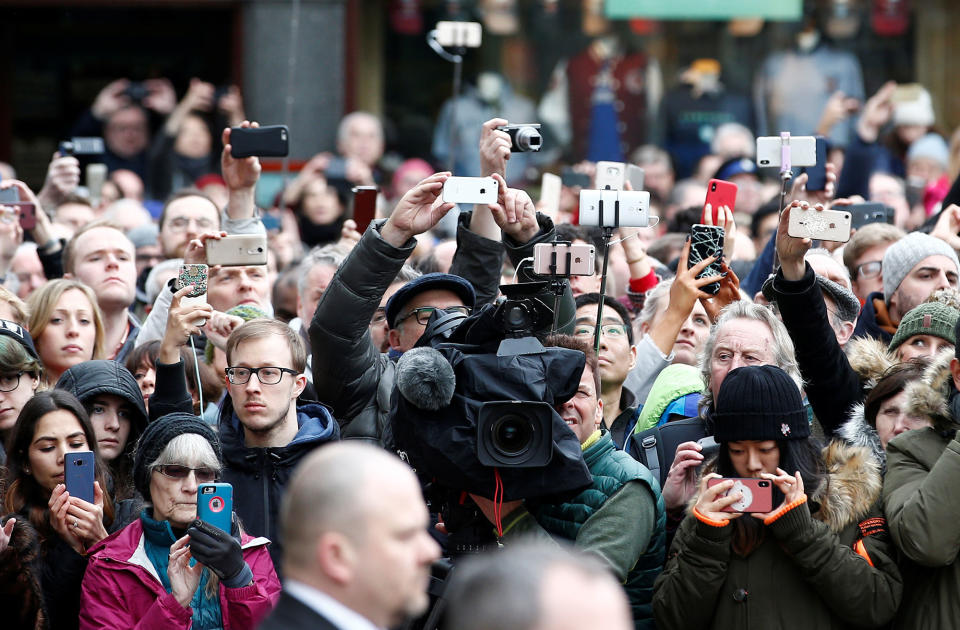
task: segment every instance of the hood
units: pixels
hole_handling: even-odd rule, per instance
[[[869,449],[884,471],[886,462],[885,451],[876,430],[868,424],[865,418],[865,409],[862,402],[852,406],[848,415],[848,419],[839,429],[837,435],[849,444]]]
[[[873,337],[857,337],[848,343],[845,350],[849,364],[863,382],[865,388],[869,390],[874,387],[888,369],[899,363],[898,359],[889,351],[886,343]]]
[[[658,425],[663,414],[673,402],[690,394],[699,395],[703,391],[704,387],[699,371],[696,367],[680,364],[674,364],[666,367],[660,372],[650,390],[644,403],[634,431],[638,433]]]
[[[299,458],[302,452],[323,443],[340,439],[339,425],[325,405],[317,402],[297,402],[297,417],[299,429],[293,440],[285,446],[269,449],[278,462]],[[244,429],[233,409],[231,396],[226,395],[221,406],[218,423],[223,449],[224,459],[235,464],[241,464],[248,461],[247,455],[257,450],[246,446],[244,439]]]
[[[944,350],[938,354],[924,371],[922,377],[906,386],[907,410],[914,415],[922,415],[930,418],[935,429],[940,432],[955,431],[959,428],[951,410],[951,403],[957,392],[954,386],[950,368],[954,354],[953,350]]]
[[[815,511],[813,517],[827,524],[833,532],[838,533],[850,524],[858,521],[868,514],[880,497],[882,486],[880,465],[873,456],[869,448],[848,444],[840,440],[833,440],[820,452],[826,471],[826,479],[813,493],[807,489],[810,509]],[[715,472],[715,458],[703,470],[703,475]],[[691,513],[699,496],[693,496],[686,509]]]
[[[135,441],[146,426],[148,418],[141,391],[133,375],[118,362],[111,360],[89,360],[74,366],[62,374],[55,387],[72,393],[87,407],[92,398],[98,395],[107,394],[118,396],[130,404],[134,411],[133,425],[129,441]]]

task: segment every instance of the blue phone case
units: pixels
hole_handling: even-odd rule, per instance
[[[224,531],[231,534],[233,493],[232,485],[228,483],[205,483],[198,486],[198,495],[197,518]]]
[[[94,482],[95,474],[94,455],[92,451],[79,451],[64,454],[64,468],[66,489],[70,496],[78,498],[90,503],[94,503]]]

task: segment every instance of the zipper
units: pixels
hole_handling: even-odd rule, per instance
[[[271,470],[271,474],[267,474],[265,469],[261,475],[262,483],[263,511],[263,524],[264,532],[263,536],[269,539],[273,533],[270,530],[270,491],[269,487],[272,476],[272,462],[267,449],[265,449],[264,456],[264,463],[270,465]]]

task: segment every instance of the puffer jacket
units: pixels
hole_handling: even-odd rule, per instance
[[[369,333],[369,323],[386,291],[417,244],[413,239],[400,248],[389,245],[380,235],[381,222],[372,224],[338,270],[320,300],[309,327],[312,353],[313,384],[319,400],[330,406],[340,423],[342,439],[359,439],[390,447],[392,442],[389,426],[389,416],[395,381],[395,361],[375,348]],[[553,225],[549,218],[538,214],[541,231],[526,244],[520,244],[505,236],[503,244],[481,237],[467,230],[472,213],[464,212],[460,215],[457,236],[458,246],[449,272],[469,280],[477,293],[476,307],[492,301],[497,296],[504,248],[514,266],[531,255],[535,243],[553,240]]]
[[[90,550],[89,564],[83,580],[79,624],[81,630],[113,629],[142,630],[186,630],[191,626],[192,609],[181,607],[172,594],[166,592],[155,569],[144,551],[143,527],[139,518],[122,530],[101,541]],[[269,541],[262,538],[253,538],[244,534],[241,538],[244,559],[254,574],[253,584],[238,588],[229,588],[219,584],[219,597],[224,630],[246,630],[255,627],[272,609],[279,598],[281,587],[266,547]]]
[[[734,553],[731,546],[733,525],[709,524],[692,513],[685,518],[675,538],[663,573],[655,584],[654,615],[660,630],[699,628],[769,629],[774,628],[881,628],[893,618],[901,599],[902,582],[878,503],[882,483],[877,465],[867,450],[833,440],[822,453],[828,477],[809,499],[783,512],[766,526],[765,539],[746,557]]]
[[[929,417],[934,426],[905,432],[890,440],[887,446],[887,469],[883,490],[884,508],[893,540],[903,557],[902,567],[907,587],[902,606],[892,626],[897,629],[938,629],[960,627],[960,503],[960,433],[960,394],[955,389],[950,371],[952,352],[944,352],[925,371],[923,377],[907,386],[908,412]]]
[[[221,406],[218,424],[221,438],[224,464],[223,481],[232,484],[234,492],[234,510],[240,518],[245,530],[255,535],[271,539],[270,552],[276,566],[280,567],[282,556],[282,541],[279,535],[279,515],[281,498],[297,464],[316,448],[339,438],[339,427],[326,407],[317,403],[297,404],[298,432],[291,442],[284,447],[255,448],[246,446],[243,427],[233,410],[232,399],[227,395]]]

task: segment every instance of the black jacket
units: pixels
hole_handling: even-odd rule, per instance
[[[874,303],[874,299],[883,299],[883,294],[880,292],[874,292],[868,296],[861,310],[853,335],[851,339],[863,337],[873,337],[889,345],[892,339],[893,335],[880,327],[877,321],[877,315]]]
[[[300,600],[290,595],[287,591],[283,591],[275,608],[270,614],[259,626],[257,630],[299,630],[305,628],[309,628],[317,630],[337,630],[337,628],[324,617]]]

